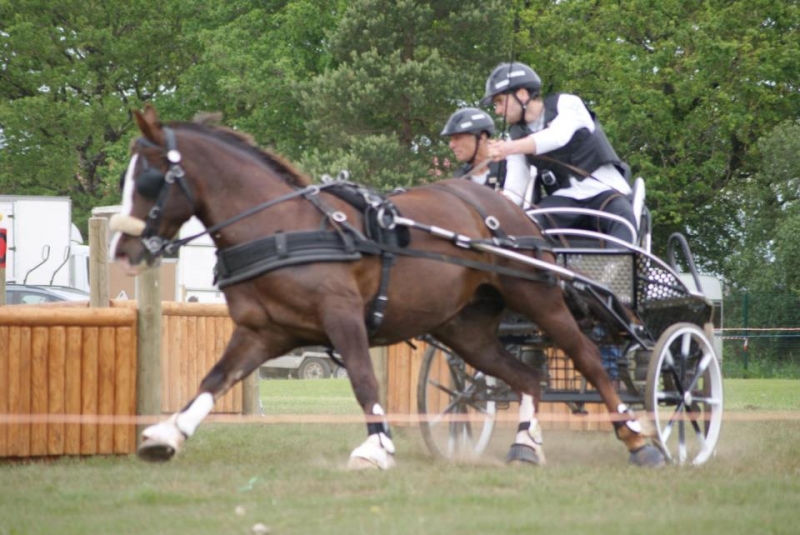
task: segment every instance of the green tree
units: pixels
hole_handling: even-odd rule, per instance
[[[88,0],[66,0],[61,2],[4,0],[0,4],[0,126],[3,133],[2,159],[0,163],[0,191],[6,194],[68,195],[72,198],[77,223],[85,222],[93,205],[114,203],[118,200],[117,177],[127,161],[127,149],[132,126],[130,109],[174,92],[178,75],[192,60],[191,52],[196,48],[191,39],[182,36],[182,24],[191,14],[177,1],[154,2],[134,0],[120,4]]]
[[[723,265],[724,271],[738,288],[759,292],[782,292],[792,294],[796,300],[800,297],[800,271],[796,268],[800,263],[800,243],[797,238],[800,232],[800,121],[794,120],[782,123],[773,129],[758,142],[757,146],[761,160],[759,171],[738,187],[726,189],[723,193],[729,206],[738,213],[740,218],[735,230],[735,239]]]
[[[654,247],[663,248],[667,235],[677,230],[687,234],[702,265],[717,272],[734,244],[728,237],[739,221],[725,197],[725,190],[743,185],[759,167],[755,141],[784,118],[800,116],[799,67],[796,51],[800,48],[800,10],[797,3],[768,0],[683,2],[679,0],[634,0],[627,2],[584,0],[530,0],[521,12],[522,30],[517,36],[521,59],[531,64],[543,78],[546,90],[572,92],[584,97],[598,114],[619,154],[647,181],[648,202],[655,219]]]
[[[509,3],[500,1],[473,1],[357,0],[351,3],[329,39],[333,65],[305,86],[302,103],[307,113],[309,146],[317,148],[304,158],[303,163],[313,174],[338,171],[338,166],[350,166],[354,180],[383,188],[408,185],[429,179],[437,161],[442,161],[448,155],[439,133],[446,119],[458,106],[477,103],[487,73],[506,53],[511,35]]]
[[[272,1],[253,0],[212,4],[202,13],[200,8],[208,3],[196,1],[199,16],[187,22],[200,44],[195,53],[198,59],[180,78],[180,86],[177,92],[183,116],[192,110],[223,111],[225,123],[249,133],[262,145],[269,145],[290,158],[298,158],[308,148],[303,142],[305,135],[304,106],[299,89],[303,82],[323,72],[330,62],[330,54],[327,48],[326,35],[341,16],[346,2],[342,0],[318,0]]]

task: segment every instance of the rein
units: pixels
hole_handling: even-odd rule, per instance
[[[318,185],[311,185],[282,196],[260,204],[217,224],[207,228],[205,230],[188,237],[167,242],[163,247],[164,252],[171,254],[184,245],[202,236],[212,234],[245,218],[278,204],[301,196],[308,198],[316,195],[322,190],[334,185],[333,183]]]

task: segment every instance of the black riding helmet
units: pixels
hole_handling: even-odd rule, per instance
[[[475,149],[469,163],[473,163],[478,150],[481,135],[485,132],[489,138],[495,133],[495,123],[491,116],[486,112],[477,108],[468,107],[459,109],[451,115],[440,135],[445,136],[467,133],[474,135],[477,141],[475,145]]]
[[[538,96],[541,89],[541,78],[528,66],[524,64],[516,62],[510,63],[503,63],[497,66],[486,81],[485,94],[481,100],[479,105],[486,106],[491,104],[495,96],[505,93],[509,93],[517,89],[524,88],[528,89],[532,97]]]
[[[462,133],[469,133],[478,136],[485,131],[491,138],[495,131],[495,125],[494,121],[488,113],[477,108],[468,107],[460,109],[453,113],[448,120],[440,135],[445,136],[449,136]]]

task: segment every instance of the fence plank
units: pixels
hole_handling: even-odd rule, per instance
[[[66,329],[62,327],[52,327],[49,333],[48,360],[48,413],[52,415],[65,415],[66,355]],[[65,426],[63,422],[52,422],[48,423],[47,450],[47,455],[62,455],[64,451],[64,434]]]
[[[136,373],[133,328],[121,327],[115,331],[115,353],[117,357],[114,382],[115,386],[114,414],[121,417],[132,416],[136,414],[136,396],[135,379]],[[122,454],[134,452],[135,448],[135,426],[130,424],[118,424],[114,426],[113,441],[113,452]]]
[[[0,326],[0,414],[9,414],[9,365],[10,356],[9,345],[9,328],[5,326]],[[8,455],[8,448],[9,424],[0,424],[0,457],[4,457]]]
[[[98,408],[98,361],[99,339],[99,327],[90,327],[83,330],[82,353],[83,366],[81,372],[81,414],[93,416],[97,414]],[[83,423],[81,427],[80,454],[87,455],[97,453],[97,423]]]
[[[31,379],[30,383],[31,393],[31,413],[38,415],[46,414],[48,410],[48,382],[47,355],[49,334],[47,327],[34,327],[31,331]],[[47,423],[31,423],[30,454],[34,456],[42,456],[47,454]]]
[[[170,353],[171,345],[169,333],[169,318],[163,316],[161,324],[161,333],[160,351],[161,357],[160,361],[161,375],[161,413],[167,413],[172,405],[173,389],[171,378],[171,367],[173,359]]]
[[[81,327],[66,327],[66,338],[65,393],[65,414],[76,415],[82,414],[82,394],[83,344],[83,331]],[[64,453],[74,455],[81,454],[81,425],[77,423],[68,423],[65,427],[65,436]]]
[[[19,414],[29,414],[31,410],[31,361],[32,357],[31,352],[31,329],[28,327],[20,327],[19,332],[18,367],[17,382],[19,386],[17,398],[17,410],[13,411]],[[16,455],[26,457],[30,455],[30,435],[31,427],[29,423],[22,423],[18,429],[18,434],[16,438]]]
[[[183,388],[183,400],[181,400],[181,404],[187,403],[195,393],[197,386],[197,379],[195,375],[197,372],[197,354],[194,350],[194,338],[197,334],[197,325],[193,320],[195,319],[184,316],[180,318],[181,334],[181,338],[183,338],[183,344],[181,344],[181,357],[186,364],[186,373],[184,377]]]
[[[218,356],[221,356],[225,347],[225,341],[229,340],[228,333],[228,324],[223,320],[221,318],[218,324],[220,328],[219,335],[217,339],[217,352]],[[219,399],[216,405],[214,412],[229,412],[230,408],[230,393],[229,393]]]
[[[115,327],[101,327],[99,334],[98,373],[98,415],[112,417],[114,413],[115,401],[115,380],[116,376],[115,369]],[[113,425],[109,423],[100,423],[98,427],[98,453],[103,454],[113,453],[114,433]]]
[[[169,393],[169,402],[166,408],[162,409],[162,412],[173,413],[179,409],[182,397],[182,388],[180,362],[180,342],[179,317],[169,316],[164,318],[163,323],[167,323],[167,330],[165,335],[168,336],[169,347],[168,358],[170,359],[169,368],[169,377],[164,379],[170,382]]]

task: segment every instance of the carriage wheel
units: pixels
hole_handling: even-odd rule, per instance
[[[490,388],[496,384],[496,379],[485,375],[469,366],[456,354],[444,348],[431,345],[426,351],[421,365],[417,392],[418,410],[421,416],[420,425],[424,441],[431,453],[448,458],[477,458],[486,448],[491,438],[495,424],[496,402],[489,399]]]
[[[659,338],[653,350],[648,370],[645,397],[645,409],[650,415],[656,431],[655,441],[670,463],[702,465],[714,454],[721,429],[723,409],[723,394],[722,377],[719,362],[709,338],[701,328],[689,323],[679,323],[669,327]]]

